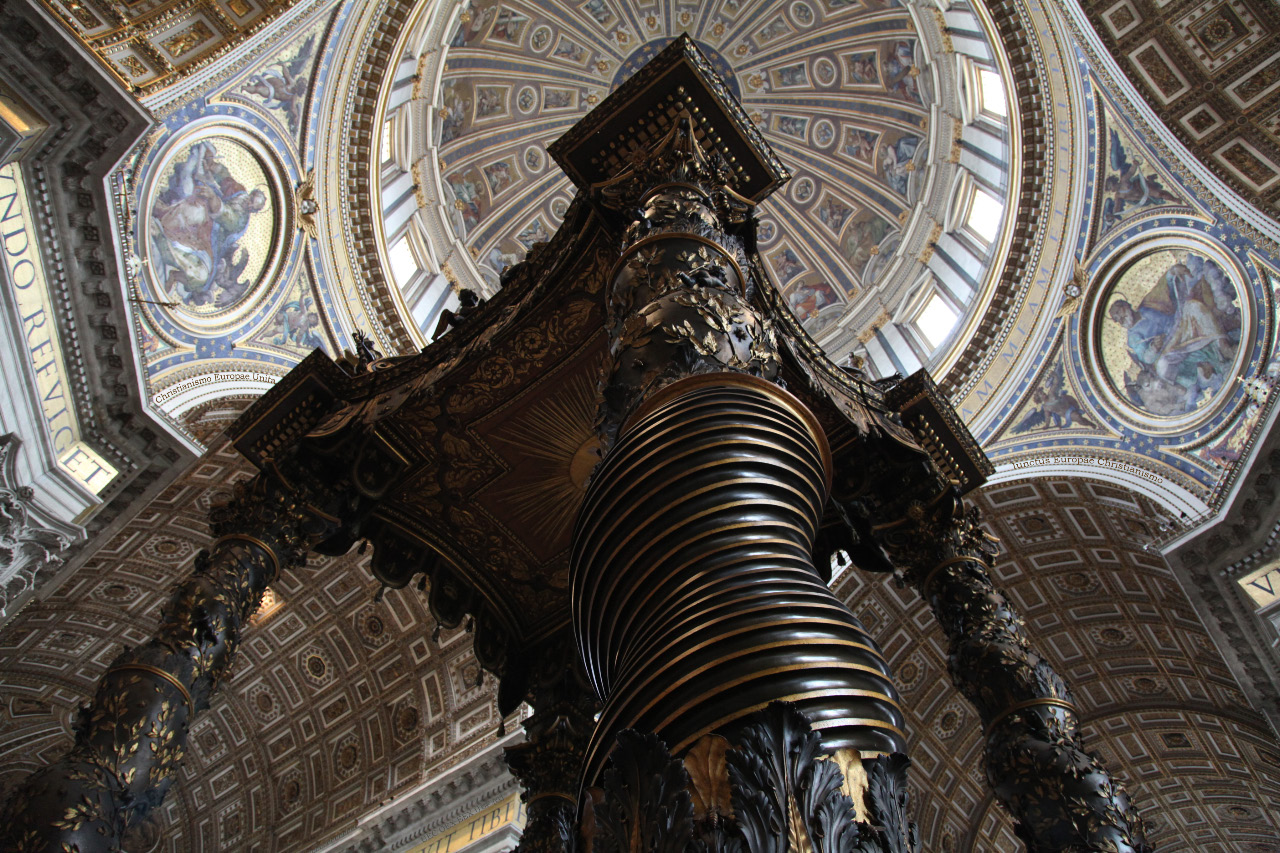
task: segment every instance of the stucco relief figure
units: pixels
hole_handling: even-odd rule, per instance
[[[1104,360],[1115,382],[1130,402],[1152,415],[1174,417],[1190,413],[1213,398],[1230,377],[1240,341],[1241,315],[1234,285],[1218,263],[1191,252],[1166,252],[1140,262],[1122,277],[1108,303],[1104,322],[1121,328],[1128,365],[1117,364],[1119,353],[1104,351]],[[1155,279],[1144,292],[1124,285],[1133,276],[1141,283]]]
[[[268,198],[262,188],[246,188],[231,172],[222,160],[216,142],[206,139],[193,145],[185,160],[174,168],[167,188],[152,205],[151,260],[161,286],[167,296],[189,306],[228,306],[239,300],[253,282],[239,277],[250,259],[248,250],[241,248],[240,241],[256,215],[267,208]]]

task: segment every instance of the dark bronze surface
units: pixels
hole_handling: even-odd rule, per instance
[[[0,849],[22,853],[40,851],[115,851],[125,830],[141,821],[163,801],[181,761],[193,717],[208,706],[209,699],[231,667],[246,621],[258,607],[267,586],[285,566],[303,561],[310,546],[335,534],[337,516],[355,517],[355,507],[345,489],[295,491],[275,465],[237,492],[235,500],[211,514],[216,538],[210,549],[197,555],[195,573],[174,591],[154,639],[136,648],[125,648],[100,681],[91,704],[82,708],[75,725],[75,742],[67,756],[33,774],[7,798],[0,827]]]
[[[745,379],[725,374],[671,399],[629,425],[595,478],[578,524],[572,575],[575,624],[589,677],[606,703],[587,758],[586,779],[595,778],[617,731],[626,727],[656,732],[679,753],[700,736],[780,699],[792,700],[813,720],[828,748],[854,747],[871,755],[905,750],[896,692],[881,654],[860,623],[820,580],[811,562],[813,536],[826,494],[821,446],[806,422]]]
[[[682,34],[613,92],[561,138],[548,147],[548,151],[579,189],[586,189],[616,177],[633,157],[646,155],[657,140],[668,133],[676,116],[684,109],[695,117],[696,133],[701,146],[722,156],[731,171],[734,190],[757,203],[788,181],[791,176],[690,37]]]
[[[885,401],[901,406],[930,456],[906,452],[858,456],[855,444],[843,454],[833,490],[847,528],[839,544],[867,569],[899,571],[930,606],[948,641],[949,668],[953,683],[975,707],[984,726],[986,776],[998,800],[1013,816],[1017,833],[1033,853],[1071,851],[1148,852],[1141,821],[1122,786],[1083,745],[1078,714],[1066,682],[1034,648],[1022,619],[992,581],[989,569],[998,545],[982,528],[976,509],[966,509],[961,495],[989,470],[985,461],[962,463],[967,432],[953,424],[954,413],[932,393],[932,383],[913,377],[903,390],[890,389]]]
[[[714,734],[703,739],[682,760],[672,758],[661,738],[627,729],[619,734],[613,758],[599,788],[589,790],[584,797],[580,847],[598,853],[709,853],[919,853],[915,827],[910,821],[905,776],[908,761],[900,754],[861,761],[849,750],[825,756],[821,739],[793,704],[776,702],[746,720],[734,744]]]
[[[981,529],[976,509],[965,511],[959,495],[952,491],[930,511],[918,512],[880,532],[894,559],[906,570],[908,579],[929,604],[947,639],[952,681],[977,710],[985,728],[987,778],[1000,802],[1014,815],[1016,831],[1032,853],[1069,850],[1141,853],[1148,850],[1141,820],[1122,786],[1082,742],[1079,715],[1066,682],[1032,646],[1022,619],[991,580],[989,562],[995,550]]]

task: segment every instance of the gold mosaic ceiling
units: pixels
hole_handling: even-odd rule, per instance
[[[556,231],[573,190],[544,149],[680,32],[688,32],[728,82],[795,178],[761,206],[760,248],[774,279],[810,332],[817,333],[838,318],[860,311],[874,316],[918,284],[924,265],[904,250],[937,228],[958,170],[951,158],[960,83],[941,17],[902,6],[895,0],[793,0],[759,3],[725,0],[709,4],[598,0],[573,5],[477,0],[454,18],[431,123],[432,157],[421,157],[425,140],[416,141],[414,159],[427,172],[436,161],[441,195],[453,228],[491,285],[534,244]],[[424,173],[418,180],[428,185],[437,175]]]

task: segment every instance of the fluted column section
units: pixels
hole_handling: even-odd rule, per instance
[[[177,587],[166,606],[156,636],[144,645],[123,651],[112,663],[98,685],[91,704],[80,710],[73,747],[62,759],[33,773],[6,801],[0,826],[0,849],[22,853],[118,851],[120,835],[163,801],[182,759],[190,725],[229,670],[239,644],[243,626],[260,603],[264,591],[286,565],[300,559],[306,548],[333,532],[336,519],[314,513],[276,477],[261,474],[213,519],[217,538],[209,550],[197,554],[195,572]]]
[[[879,531],[893,558],[906,569],[907,578],[930,606],[949,643],[949,668],[954,684],[976,708],[984,727],[986,775],[995,795],[1015,819],[1017,833],[1032,853],[1138,853],[1151,850],[1145,841],[1142,823],[1122,786],[1084,746],[1079,729],[1079,714],[1066,682],[1032,646],[1020,615],[991,581],[989,560],[994,551],[981,528],[976,508],[966,512],[959,497],[946,492],[932,512],[917,503],[905,519],[881,526]]]
[[[821,430],[796,400],[769,382],[742,374],[720,373],[682,380],[652,397],[623,430],[588,491],[576,530],[571,575],[574,623],[588,676],[606,703],[587,755],[584,779],[590,785],[622,728],[657,733],[676,755],[708,731],[720,729],[776,700],[792,701],[812,722],[828,751],[853,746],[866,758],[905,750],[899,706],[886,664],[865,629],[817,576],[811,556],[817,522],[826,496],[829,463]]]

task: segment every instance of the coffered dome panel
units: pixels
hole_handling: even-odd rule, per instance
[[[457,285],[493,291],[503,270],[558,227],[573,187],[544,150],[679,33],[689,32],[793,174],[791,185],[762,203],[760,243],[769,273],[808,330],[838,355],[853,349],[855,336],[884,315],[918,314],[932,288],[945,293],[952,325],[981,303],[988,271],[997,265],[1009,182],[1004,97],[993,50],[981,32],[971,33],[971,53],[959,52],[947,22],[933,6],[903,5],[895,0],[747,3],[731,0],[705,5],[590,0],[576,5],[482,0],[462,7],[445,4],[428,11],[412,26],[424,33],[444,30],[450,43],[444,52],[414,55],[412,35],[401,68],[412,71],[423,98],[389,106],[380,125],[386,135],[407,127],[407,140],[381,148],[412,167],[416,186],[433,188],[438,197],[422,200],[421,255],[443,259],[457,245],[449,270]],[[987,121],[996,144],[981,175],[959,161],[963,128],[977,120]],[[933,252],[944,231],[964,232],[957,287],[938,287]],[[966,229],[978,189],[996,202],[981,229]],[[983,113],[978,90],[979,68],[996,80]],[[918,336],[916,356],[926,358],[946,335]],[[382,210],[390,211],[394,189],[384,169]],[[426,117],[418,117],[432,80],[438,80]],[[384,234],[388,246],[400,235],[395,223]]]

